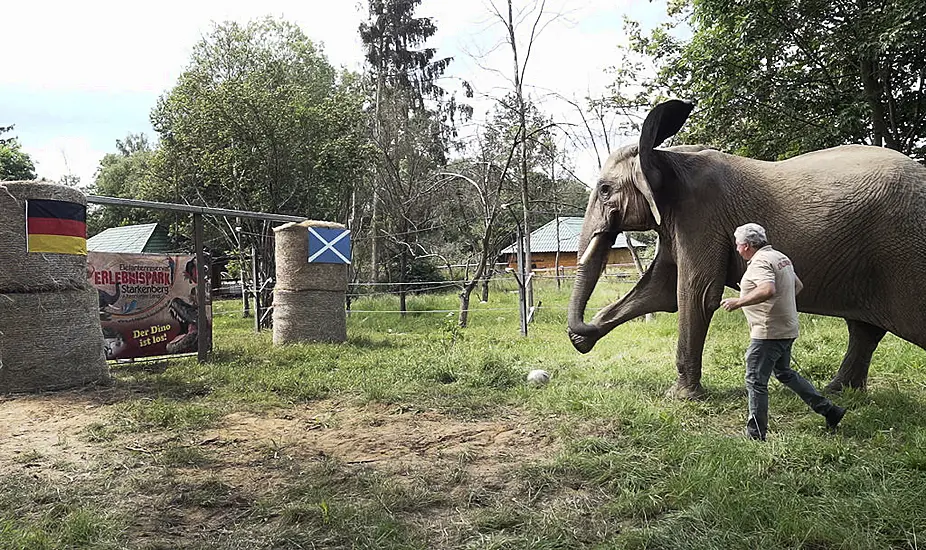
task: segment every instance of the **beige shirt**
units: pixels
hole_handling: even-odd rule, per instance
[[[787,256],[767,245],[756,252],[750,261],[740,283],[740,297],[744,296],[761,284],[770,282],[775,284],[775,295],[766,301],[742,308],[746,316],[750,329],[750,336],[754,339],[788,339],[797,338],[799,334],[798,317],[795,300],[795,272],[791,262]]]

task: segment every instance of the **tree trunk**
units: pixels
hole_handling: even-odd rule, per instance
[[[556,242],[556,250],[554,266],[557,290],[561,290],[560,265],[561,244],[560,237],[560,228],[559,213],[560,209],[558,193],[555,176],[555,154],[551,152],[551,159],[550,172],[551,182],[553,189],[553,193],[556,230],[555,234]]]
[[[249,318],[251,313],[250,310],[250,296],[247,283],[246,268],[247,263],[243,252],[239,250],[240,274],[239,272],[240,280],[240,284],[242,295],[242,318]]]
[[[625,231],[624,233],[625,239],[639,278],[642,278],[644,273],[644,268],[637,252],[632,242],[630,233]],[[653,319],[653,314],[647,313],[644,318],[648,322]]]
[[[371,220],[371,281],[375,283],[379,281],[379,265],[378,261],[379,255],[379,247],[378,224],[379,221],[378,208],[379,201],[377,192],[374,190],[372,200],[373,200]],[[377,183],[374,182],[374,189]]]
[[[248,279],[247,275],[249,262],[247,262],[242,243],[242,231],[244,227],[240,218],[236,219],[236,228],[237,246],[239,257],[239,275],[242,300],[242,318],[250,318],[250,296],[247,285]]]
[[[404,285],[400,288],[399,293],[400,315],[405,318],[407,311],[407,292]]]
[[[870,55],[864,55],[860,61],[860,70],[865,96],[870,108],[872,128],[872,139],[874,146],[885,146],[891,149],[899,150],[899,146],[887,122],[884,104],[884,85],[877,77],[878,71],[878,61],[876,52],[871,52]]]
[[[382,163],[378,163],[374,172],[374,177],[372,193],[371,232],[371,279],[374,283],[379,282],[379,213],[379,196],[378,192],[379,184],[384,178]],[[377,80],[375,96],[374,117],[374,142],[382,149],[385,157],[386,144],[382,141],[381,107],[385,76],[383,62],[385,55],[384,39],[381,35],[378,45],[380,63],[377,69]]]
[[[529,215],[530,211],[526,140],[527,131],[526,124],[526,109],[524,103],[523,92],[515,33],[515,26],[513,15],[512,0],[508,0],[508,27],[510,43],[512,49],[514,70],[514,82],[520,128],[519,138],[521,153],[520,163],[521,181],[521,193],[524,235],[524,275],[527,282],[527,302],[529,307],[533,306],[533,288],[531,279],[529,275],[531,271],[530,230]]]
[[[405,284],[406,280],[406,254],[404,250],[400,253],[399,262],[399,289],[400,315],[405,318],[407,311],[407,285]]]
[[[625,231],[623,234],[627,243],[627,246],[631,256],[639,277],[642,277],[644,272],[643,266],[635,247],[632,243],[630,233]]]
[[[468,323],[468,317],[471,294],[478,280],[474,278],[470,283],[466,284],[460,294],[460,311],[458,323],[461,328],[465,328]]]
[[[482,239],[480,260],[472,277],[466,284],[460,294],[461,300],[460,304],[459,326],[465,328],[468,322],[468,313],[471,295],[476,286],[483,277],[486,272],[489,258],[489,249],[492,233],[492,227],[494,216],[488,218],[486,223],[485,232]],[[487,298],[487,290],[484,285],[484,294]]]

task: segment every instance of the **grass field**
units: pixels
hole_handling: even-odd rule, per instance
[[[694,403],[664,397],[674,378],[676,315],[658,314],[652,322],[635,321],[619,327],[586,356],[575,353],[564,334],[567,293],[547,284],[537,286],[542,305],[525,340],[519,336],[515,292],[496,290],[488,304],[475,304],[469,329],[456,329],[453,315],[422,312],[456,308],[455,295],[413,297],[406,317],[385,313],[397,305],[391,297],[354,302],[355,309],[384,311],[351,315],[347,344],[272,347],[269,333],[253,334],[249,320],[238,318],[234,301],[216,304],[214,361],[201,365],[191,359],[115,366],[112,387],[0,399],[0,423],[6,426],[0,450],[0,549],[115,548],[280,549],[289,548],[590,548],[717,549],[786,548],[841,549],[922,548],[926,531],[926,352],[889,335],[875,354],[868,392],[847,392],[834,399],[850,409],[838,434],[825,433],[823,420],[775,381],[770,386],[770,440],[762,445],[742,438],[746,402],[742,379],[747,332],[741,313],[716,313],[705,350],[704,382],[710,396]],[[799,371],[820,387],[835,373],[845,347],[845,328],[840,320],[805,316],[794,356]],[[591,308],[600,307],[628,288],[611,282],[596,290]],[[536,367],[552,372],[551,384],[539,389],[526,386],[524,375]]]

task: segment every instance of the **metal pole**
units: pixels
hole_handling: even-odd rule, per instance
[[[255,332],[261,332],[261,300],[259,282],[258,255],[256,246],[252,245],[251,250],[251,260],[252,278],[251,282],[253,291],[254,303],[254,324]]]
[[[197,278],[196,296],[197,300],[197,339],[198,361],[202,363],[207,361],[211,346],[211,326],[207,318],[206,287],[209,283],[208,271],[206,264],[204,251],[203,226],[202,214],[194,213],[193,217],[194,233],[194,243],[196,256]]]
[[[526,262],[524,246],[524,234],[519,223],[517,226],[517,242],[518,276],[517,276],[519,287],[519,305],[520,331],[522,336],[527,336],[527,301],[525,273],[525,264]]]
[[[508,210],[516,226],[517,234],[516,248],[517,270],[515,273],[515,278],[518,284],[519,296],[520,331],[522,336],[527,336],[527,326],[528,322],[527,311],[527,290],[525,285],[528,281],[525,278],[525,265],[527,261],[525,254],[525,248],[524,233],[519,219],[510,208],[510,204],[502,204],[501,208]]]
[[[198,214],[204,214],[220,216],[234,216],[284,222],[299,222],[306,221],[305,217],[276,214],[271,214],[247,211],[207,207],[150,201],[93,195],[87,195],[86,198],[88,203],[145,208],[149,208]]]
[[[560,223],[558,213],[555,218],[556,230],[555,238],[556,238],[555,270],[556,284],[559,291],[561,288],[561,282],[562,280],[560,274],[560,254],[561,250]]]
[[[242,247],[241,230],[242,232],[241,219],[237,218],[235,227],[239,265],[239,279],[242,301],[242,317],[246,318],[250,317],[250,302],[248,294],[246,290],[246,285],[247,273],[245,267],[245,256]]]

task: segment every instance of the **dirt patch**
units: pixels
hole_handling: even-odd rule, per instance
[[[412,411],[375,405],[359,407],[332,401],[320,401],[310,405],[267,416],[256,416],[243,413],[234,413],[226,416],[222,426],[206,433],[205,438],[213,445],[237,447],[240,453],[263,452],[277,452],[299,458],[327,456],[349,465],[368,465],[389,474],[406,474],[448,463],[461,467],[469,474],[484,479],[498,478],[503,472],[520,463],[534,460],[553,452],[554,441],[545,428],[521,414],[502,413],[491,419],[472,421],[452,418],[434,411]]]
[[[68,488],[74,495],[94,495],[116,505],[112,510],[129,519],[126,534],[132,546],[154,548],[183,547],[203,543],[215,537],[240,537],[242,526],[254,518],[253,504],[269,497],[273,501],[312,477],[313,468],[335,467],[332,480],[343,480],[358,495],[366,494],[355,484],[356,474],[373,475],[414,492],[423,489],[427,498],[437,498],[441,504],[422,506],[411,521],[442,533],[459,518],[450,502],[468,502],[482,495],[502,495],[518,486],[517,470],[526,464],[551,458],[560,447],[548,430],[554,419],[537,419],[515,410],[500,411],[490,419],[473,420],[449,416],[433,410],[410,410],[393,406],[325,400],[266,413],[232,412],[221,419],[216,427],[195,433],[109,431],[104,441],[94,440],[88,426],[111,424],[114,407],[124,400],[137,398],[138,394],[110,389],[36,396],[0,398],[0,469],[11,479],[33,479]]]
[[[50,397],[40,396],[0,399],[0,464],[15,464],[32,469],[34,474],[42,474],[43,464],[58,464],[49,470],[57,475],[65,463],[76,469],[89,467],[95,457],[104,451],[101,447],[85,441],[81,434],[88,425],[104,420],[103,406],[83,396],[66,393]]]
[[[403,475],[451,465],[485,481],[497,481],[509,470],[521,464],[552,455],[557,449],[546,425],[515,411],[500,412],[491,419],[471,420],[450,417],[435,411],[410,410],[377,404],[359,405],[331,400],[325,400],[261,415],[243,412],[228,413],[217,427],[196,435],[188,444],[215,451],[220,460],[212,470],[238,470],[242,464],[253,464],[276,454],[299,460],[321,457],[332,458],[345,465],[369,467],[391,475]],[[165,433],[135,433],[122,435],[114,441],[98,443],[90,442],[86,432],[88,425],[110,423],[110,411],[115,401],[110,391],[95,392],[63,392],[51,395],[0,398],[0,461],[7,469],[28,467],[33,475],[58,478],[62,471],[89,469],[103,454],[142,452],[152,454],[164,449]],[[239,482],[250,485],[261,478],[260,472],[254,471]]]

